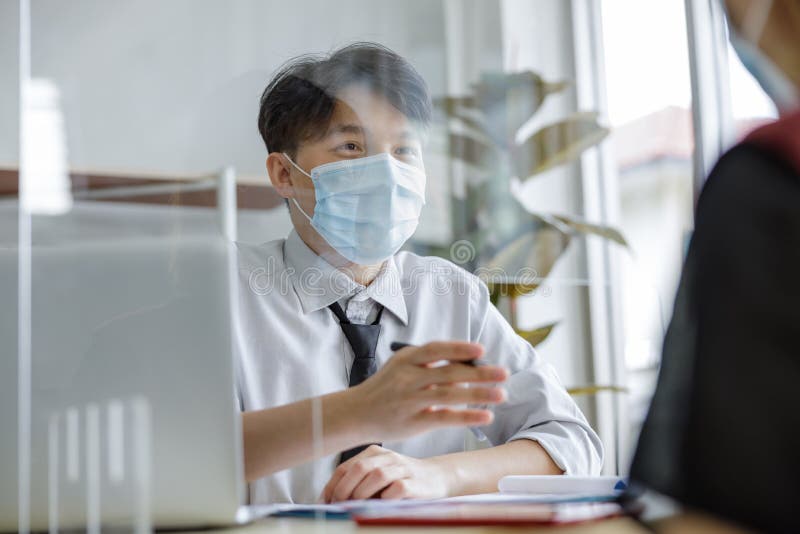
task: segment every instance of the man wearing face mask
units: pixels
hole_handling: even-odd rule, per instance
[[[693,238],[686,259],[672,319],[665,341],[659,383],[639,443],[631,473],[632,480],[689,506],[769,532],[800,532],[797,504],[800,500],[800,404],[796,398],[800,381],[800,129],[800,0],[725,0],[732,43],[742,61],[779,108],[781,119],[755,131],[722,157],[712,171],[698,201]],[[714,526],[713,520],[683,521],[684,516],[675,523],[675,532],[699,531]],[[729,525],[717,531],[734,531]]]
[[[507,474],[599,474],[603,451],[599,440],[550,367],[512,329],[490,302],[487,289],[478,279],[445,260],[398,251],[415,230],[425,199],[426,174],[422,159],[422,140],[431,118],[431,102],[423,79],[402,57],[379,45],[359,42],[325,57],[302,57],[288,63],[275,76],[262,95],[258,124],[269,153],[265,165],[274,188],[286,201],[294,228],[288,238],[257,246],[239,245],[240,309],[237,334],[239,399],[243,414],[245,465],[252,503],[334,501],[369,498],[431,498],[496,491],[498,479]],[[465,429],[469,426],[493,447],[464,453]],[[393,341],[410,345],[393,351]]]

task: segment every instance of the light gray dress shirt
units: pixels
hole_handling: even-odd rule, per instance
[[[379,368],[391,357],[390,342],[395,341],[418,344],[439,340],[461,340],[483,344],[486,361],[509,368],[511,375],[506,384],[508,401],[494,408],[494,422],[482,429],[494,446],[522,438],[540,442],[558,466],[571,475],[595,475],[600,473],[603,455],[601,442],[558,379],[552,366],[545,362],[526,341],[519,337],[491,303],[486,286],[476,277],[444,259],[401,252],[387,260],[373,282],[365,288],[315,254],[294,231],[285,239],[258,245],[238,244],[239,307],[235,333],[239,400],[244,411],[273,407],[346,389],[354,355],[333,313],[326,306],[338,300],[351,321],[361,323],[373,321],[381,304],[384,308],[376,356]],[[249,485],[251,504],[279,502],[315,503],[336,465],[337,454],[265,477]],[[421,458],[461,451],[465,442],[465,429],[451,428],[438,430],[398,442],[383,443],[384,447],[409,456]]]

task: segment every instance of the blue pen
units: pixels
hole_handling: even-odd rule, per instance
[[[488,439],[481,429],[477,427],[469,427],[475,438],[482,442]],[[416,345],[395,341],[390,344],[390,349],[394,352],[406,347],[412,347]],[[476,360],[469,360],[462,363],[472,366],[477,366],[486,365],[483,361],[475,359]],[[487,409],[489,405],[478,405],[477,409]]]

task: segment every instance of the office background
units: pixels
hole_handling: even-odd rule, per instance
[[[559,323],[539,348],[567,386],[610,385],[625,387],[626,393],[604,392],[576,397],[607,446],[606,472],[624,471],[654,383],[664,325],[668,321],[685,243],[691,228],[698,165],[776,112],[731,54],[690,31],[687,21],[706,16],[721,37],[725,35],[718,12],[678,0],[451,0],[266,2],[262,1],[79,1],[35,0],[31,3],[30,92],[22,107],[19,90],[20,35],[16,0],[0,1],[0,247],[18,245],[18,170],[26,165],[35,181],[25,202],[32,216],[32,244],[64,244],[157,235],[169,239],[220,232],[218,180],[235,178],[237,186],[236,239],[257,243],[285,236],[291,227],[284,206],[268,185],[264,169],[264,149],[255,127],[259,95],[272,73],[283,61],[302,53],[327,51],[356,40],[374,40],[406,56],[428,81],[433,97],[466,94],[484,73],[533,70],[549,81],[569,80],[569,88],[548,98],[525,129],[534,130],[578,111],[597,111],[612,134],[579,158],[512,187],[525,205],[537,211],[568,214],[618,228],[630,244],[627,249],[596,237],[575,240],[558,261],[542,290],[519,299],[517,316],[520,328]],[[424,156],[428,173],[428,200],[415,242],[445,247],[453,240],[452,201],[478,173],[449,155],[447,119],[440,114]],[[702,71],[703,61],[721,61],[731,81],[729,92],[689,82],[692,68]],[[723,125],[724,139],[708,140],[697,118]],[[20,160],[20,117],[31,123]],[[17,314],[16,300],[3,298],[3,314]],[[715,93],[724,108],[702,107]],[[58,303],[67,315],[81,303]],[[3,353],[3,360],[10,366],[15,355]]]

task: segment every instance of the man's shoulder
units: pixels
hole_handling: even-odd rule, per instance
[[[427,270],[443,277],[462,277],[466,278],[477,279],[475,276],[460,266],[444,258],[436,256],[423,256],[407,251],[400,251],[395,256],[395,260],[402,277],[407,276],[415,270]]]
[[[398,268],[401,282],[405,288],[411,285],[415,287],[426,286],[441,288],[457,286],[466,290],[474,296],[488,291],[482,280],[462,267],[444,258],[433,256],[422,256],[406,251],[401,251],[395,255],[395,262]]]
[[[283,246],[287,239],[284,238],[274,240],[257,244],[253,243],[235,242],[234,245],[239,266],[244,267],[250,266],[257,267],[263,267],[266,263],[278,261],[283,263]]]

